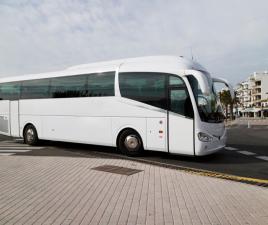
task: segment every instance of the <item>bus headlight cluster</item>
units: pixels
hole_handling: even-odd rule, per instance
[[[199,132],[198,135],[199,140],[203,142],[208,142],[212,141],[213,137],[212,137],[209,135],[205,133],[201,132]]]

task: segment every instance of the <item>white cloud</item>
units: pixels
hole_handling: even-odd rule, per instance
[[[38,1],[20,0],[15,1],[1,0],[0,5],[0,23],[1,27],[0,44],[0,76],[39,72],[60,69],[76,64],[136,56],[160,54],[166,54],[185,55],[190,57],[192,48],[194,57],[212,72],[227,78],[233,82],[237,82],[256,70],[262,70],[267,69],[268,31],[267,27],[268,16],[266,12],[268,5],[267,1],[232,0],[224,1],[206,0],[200,1],[192,0],[186,1],[170,0],[132,1],[116,0],[112,1],[98,0],[87,1],[83,0],[48,0]]]

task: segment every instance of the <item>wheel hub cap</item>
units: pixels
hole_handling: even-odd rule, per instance
[[[34,131],[32,129],[28,129],[26,135],[27,139],[29,142],[33,141],[34,137]]]
[[[132,151],[136,149],[140,144],[139,143],[139,139],[134,135],[130,135],[126,137],[125,142],[124,142],[126,147],[131,151],[132,149]]]

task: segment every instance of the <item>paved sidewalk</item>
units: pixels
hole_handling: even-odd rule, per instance
[[[228,127],[238,125],[245,125],[249,126],[247,125],[254,126],[265,126],[266,129],[268,125],[268,118],[263,119],[257,118],[252,118],[240,117],[242,118],[237,118],[239,119],[225,121],[225,125]]]
[[[255,224],[268,224],[268,189],[219,179],[195,175],[175,170],[120,159],[100,158],[43,157],[31,156],[0,156],[0,224],[82,224],[117,224],[121,225],[126,224],[185,224],[214,224]],[[92,170],[91,168],[106,164],[143,170],[143,171],[130,176]]]

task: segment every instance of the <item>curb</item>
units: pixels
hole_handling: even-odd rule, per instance
[[[183,171],[189,173],[198,175],[202,176],[211,177],[227,180],[232,181],[248,184],[256,186],[264,187],[268,187],[268,180],[253,178],[248,177],[244,177],[216,172],[207,170],[199,169],[188,167],[180,166],[164,163],[149,160],[138,158],[130,157],[122,155],[115,155],[110,153],[100,152],[93,151],[94,154],[99,155],[109,156],[115,158],[119,158],[131,161],[134,161],[162,167],[172,169]]]

